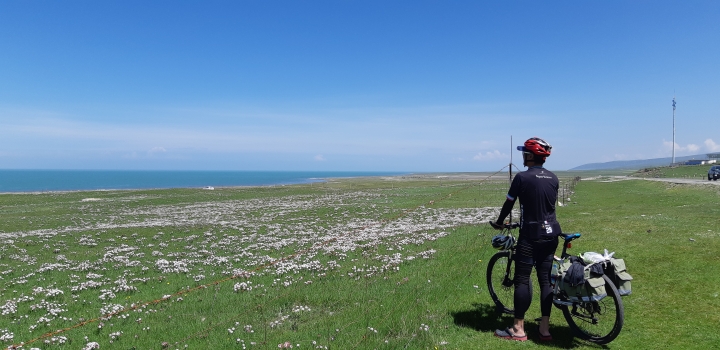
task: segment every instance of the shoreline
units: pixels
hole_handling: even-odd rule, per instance
[[[212,186],[214,189],[209,189],[202,187],[192,186],[194,187],[159,187],[137,188],[126,188],[90,189],[57,190],[37,191],[23,191],[11,192],[13,191],[0,192],[0,195],[23,194],[32,194],[36,195],[47,194],[62,194],[86,192],[98,192],[139,191],[152,191],[163,190],[186,189],[193,189],[209,191],[221,189],[246,188],[259,187],[291,186],[296,185],[301,185],[313,183],[327,182],[327,180],[318,181],[295,183],[272,184],[258,185],[246,185],[224,186]],[[331,180],[335,178],[327,178]]]
[[[210,186],[216,189],[298,185],[329,181],[333,179],[406,175],[411,173],[395,172],[331,171],[169,171],[69,170],[0,170],[0,181],[14,185],[3,189],[0,182],[0,194],[52,194],[80,192],[132,191],[182,189],[202,189]],[[35,183],[46,184],[40,187]]]
[[[86,189],[67,189],[51,190],[29,191],[1,191],[0,195],[11,195],[15,194],[22,195],[63,194],[85,192],[105,192],[128,191],[148,191],[182,189],[192,189],[212,191],[203,187],[209,186],[213,187],[213,190],[261,187],[292,186],[299,185],[305,185],[317,183],[326,183],[332,181],[367,178],[370,179],[382,179],[390,181],[431,180],[467,181],[478,180],[483,180],[489,177],[496,179],[504,179],[508,177],[503,174],[493,174],[489,172],[430,172],[426,173],[400,173],[392,175],[385,173],[381,173],[374,175],[339,176],[319,177],[312,177],[306,178],[302,181],[270,184],[232,185],[225,186],[221,185],[187,186],[158,187],[136,188],[108,188]]]

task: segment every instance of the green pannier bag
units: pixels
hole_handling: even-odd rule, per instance
[[[585,283],[580,285],[574,286],[564,281],[565,275],[572,265],[569,259],[566,259],[561,262],[558,272],[557,285],[556,292],[563,293],[567,296],[569,301],[574,302],[585,302],[598,301],[607,296],[605,286],[605,281],[602,276],[591,275],[589,269],[584,270]]]
[[[611,258],[610,261],[605,268],[605,273],[613,282],[616,286],[620,295],[622,296],[631,295],[631,282],[633,279],[631,275],[627,273],[625,263],[623,259],[619,259]]]

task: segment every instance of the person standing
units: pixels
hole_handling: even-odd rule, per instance
[[[549,319],[552,307],[553,292],[550,283],[550,274],[561,228],[556,219],[555,206],[558,194],[559,181],[556,175],[543,167],[546,159],[551,153],[552,146],[541,138],[534,137],[525,141],[524,145],[516,147],[523,153],[523,164],[528,170],[518,173],[513,180],[497,220],[490,223],[493,228],[500,230],[506,218],[510,213],[516,201],[520,201],[520,229],[515,253],[514,290],[514,319],[513,326],[495,332],[495,336],[505,339],[525,341],[527,337],[524,322],[525,313],[529,309],[532,299],[530,287],[530,273],[535,266],[541,291],[541,320],[539,327],[540,341],[552,341],[549,331]]]

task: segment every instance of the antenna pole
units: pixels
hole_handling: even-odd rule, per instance
[[[512,164],[513,166],[512,159],[512,153],[513,155],[512,148],[512,136],[511,134],[510,141],[511,146],[510,151],[510,155],[509,174],[509,183],[510,187],[512,183]],[[509,216],[509,222],[512,223],[512,210]]]
[[[675,94],[672,101],[673,111],[673,131],[672,150],[672,161],[671,165],[675,165],[675,115],[676,105]]]

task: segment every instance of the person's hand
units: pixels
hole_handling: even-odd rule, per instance
[[[493,221],[489,221],[490,225],[495,229],[497,230],[501,230],[503,229],[503,225],[497,224],[497,223]]]

